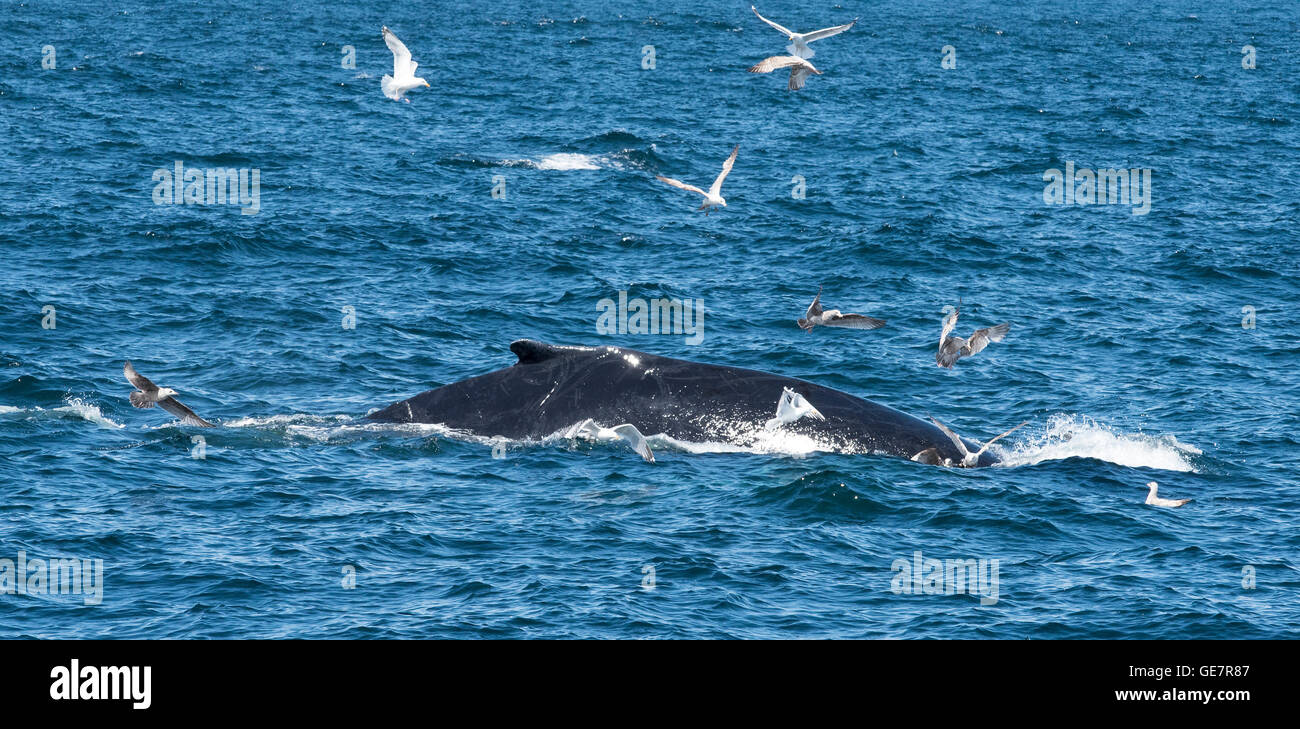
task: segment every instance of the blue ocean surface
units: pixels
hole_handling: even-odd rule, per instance
[[[788,42],[739,1],[406,3],[6,2],[0,10],[0,638],[1259,638],[1300,636],[1300,532],[1297,528],[1300,262],[1300,10],[1294,2],[761,2],[760,13],[799,32],[859,20],[851,30],[813,44],[819,74],[791,93],[786,72],[746,73]],[[619,441],[551,437],[500,444],[430,425],[373,424],[365,414],[428,389],[511,365],[516,338],[621,347],[802,378],[943,422],[981,442],[1026,419],[1030,424],[991,447],[1003,463],[984,469],[943,468],[776,435],[754,448],[651,439],[658,462],[646,464]],[[621,295],[702,302],[702,336],[597,332],[599,301]],[[1050,202],[1049,170],[1150,170],[1150,184],[1122,203]],[[257,171],[256,199],[173,203],[164,180],[180,169]],[[934,364],[944,307],[962,302],[957,334],[1008,320],[1010,336],[947,371]],[[158,409],[133,409],[121,368],[126,359],[218,427],[195,428]],[[379,88],[394,61],[379,32],[386,24],[406,43],[429,85],[392,101]],[[93,594],[62,592],[19,575],[64,558],[103,565]],[[825,305],[888,320],[874,332],[795,326],[820,286]],[[741,152],[723,190],[728,206],[704,216],[697,196],[654,180],[660,174],[707,188],[734,144]],[[981,589],[957,586],[927,560],[975,560]],[[1145,505],[1147,481],[1190,504],[1176,509]]]

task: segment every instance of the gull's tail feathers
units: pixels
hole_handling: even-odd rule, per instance
[[[396,101],[400,99],[400,94],[396,88],[396,84],[392,76],[385,74],[381,80],[381,87],[385,96]]]

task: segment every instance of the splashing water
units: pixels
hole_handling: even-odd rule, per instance
[[[1193,446],[1179,442],[1173,435],[1158,436],[1120,433],[1086,416],[1071,414],[1055,414],[1049,418],[1045,432],[1037,439],[1002,448],[995,444],[994,448],[1002,459],[1002,466],[1034,465],[1045,461],[1072,458],[1088,458],[1105,461],[1128,467],[1142,467],[1192,473],[1196,470],[1190,460],[1190,456],[1202,454],[1200,450]]]

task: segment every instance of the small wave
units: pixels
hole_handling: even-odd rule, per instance
[[[1073,458],[1088,458],[1110,462],[1121,466],[1153,468],[1172,471],[1191,472],[1196,471],[1189,457],[1203,453],[1196,447],[1179,442],[1174,436],[1153,436],[1142,434],[1129,434],[1118,432],[1086,416],[1070,414],[1055,414],[1049,418],[1046,430],[1038,439],[1005,448],[994,447],[1002,459],[1001,466],[1032,465],[1046,461]]]

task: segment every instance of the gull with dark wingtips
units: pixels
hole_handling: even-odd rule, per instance
[[[937,449],[933,448],[927,449],[913,456],[911,460],[934,465],[955,466],[965,468],[974,467],[987,449],[996,441],[1014,432],[1030,421],[1025,421],[1009,430],[994,437],[985,443],[974,453],[970,452],[963,440],[950,429],[931,415],[930,420],[952,441],[962,457],[961,463],[954,463],[939,456]]]
[[[859,314],[850,313],[846,314],[836,309],[823,310],[819,300],[823,289],[819,287],[819,292],[807,310],[804,318],[800,318],[795,322],[806,332],[810,332],[816,325],[867,330],[876,329],[884,326],[887,323],[883,320]]]
[[[765,59],[747,70],[751,73],[770,73],[776,70],[789,67],[791,69],[788,84],[788,90],[795,91],[803,88],[806,80],[812,74],[820,75],[822,72],[806,60],[797,56],[774,56]]]
[[[936,362],[940,367],[951,368],[960,358],[971,356],[983,350],[991,342],[1002,342],[1009,330],[1009,322],[976,330],[969,339],[950,335],[955,328],[958,319],[960,306],[960,301],[958,307],[945,319],[941,335],[940,346],[936,356]]]
[[[1145,484],[1149,491],[1145,504],[1161,507],[1170,508],[1180,507],[1185,504],[1191,501],[1191,499],[1168,499],[1157,496],[1158,486],[1157,482],[1152,481]]]
[[[180,418],[183,424],[205,427],[215,427],[212,423],[204,420],[189,408],[178,401],[175,397],[178,393],[173,388],[159,387],[136,371],[130,361],[125,361],[124,374],[128,382],[138,390],[129,394],[129,400],[135,408],[151,408],[157,405],[166,411]]]

